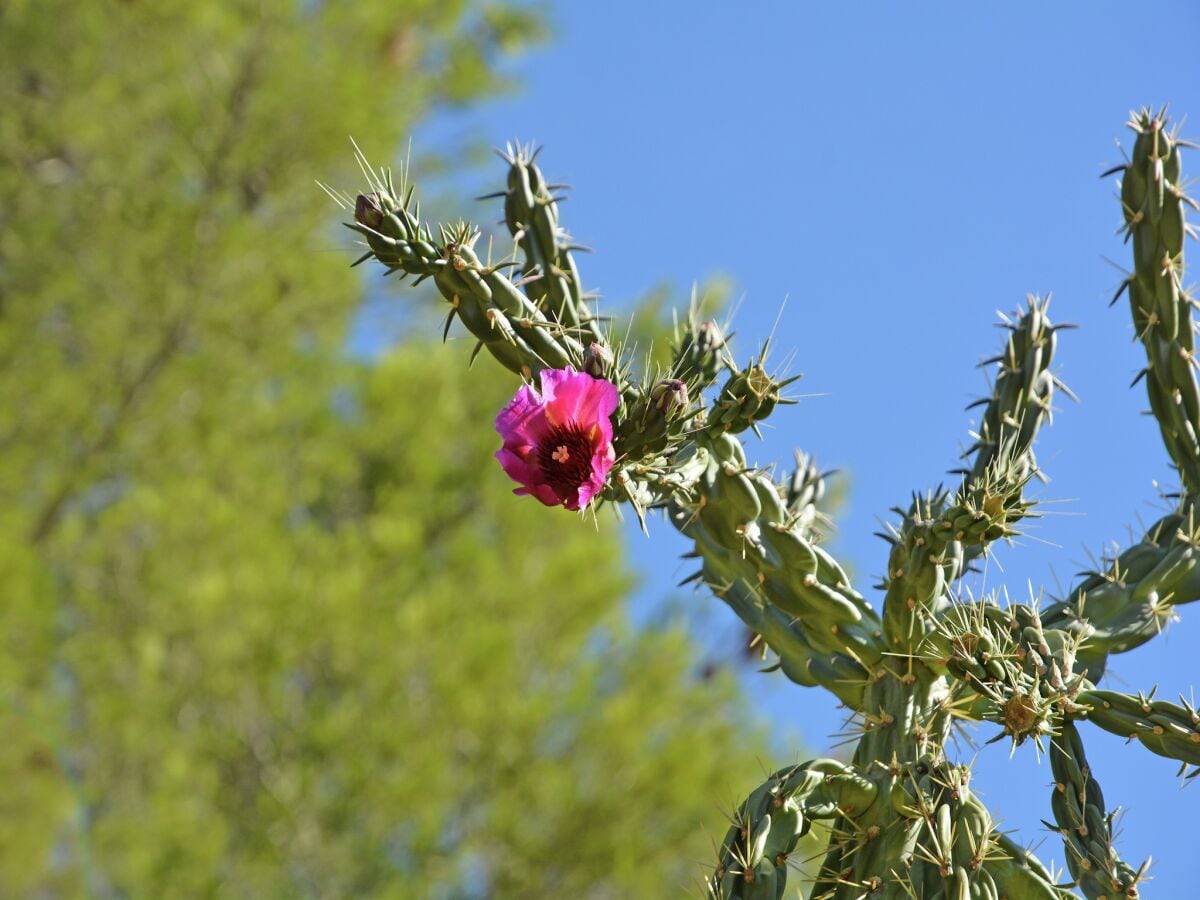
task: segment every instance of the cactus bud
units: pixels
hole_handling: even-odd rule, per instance
[[[725,338],[719,326],[714,321],[706,321],[685,333],[676,352],[674,371],[677,377],[690,382],[703,388],[711,384],[719,372],[721,363],[720,352],[725,345]]]
[[[613,366],[615,361],[612,351],[607,347],[596,342],[592,342],[583,353],[582,369],[594,378],[606,378]]]
[[[367,194],[359,194],[356,199],[355,210],[355,221],[377,231],[383,219],[385,208],[381,193],[373,191]]]
[[[777,380],[767,373],[760,363],[753,363],[743,370],[734,372],[723,387],[714,405],[710,423],[728,432],[737,433],[746,429],[769,416],[781,400],[781,389],[800,376],[795,376],[783,381]]]
[[[689,398],[686,384],[680,379],[664,379],[653,387],[651,394],[656,408],[662,412],[665,418],[673,419],[686,410],[689,404]]]

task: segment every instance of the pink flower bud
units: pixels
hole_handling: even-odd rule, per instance
[[[583,371],[595,378],[605,378],[614,364],[614,355],[610,349],[593,341],[584,352],[582,365]]]
[[[356,199],[355,210],[355,221],[372,229],[378,229],[384,214],[384,206],[381,196],[378,192],[372,192],[368,194],[359,194]]]

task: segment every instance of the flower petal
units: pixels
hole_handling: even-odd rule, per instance
[[[607,482],[607,478],[615,460],[615,452],[611,444],[606,442],[595,450],[591,459],[591,476],[578,487],[578,497],[574,499],[573,504],[568,504],[569,509],[578,509],[584,506],[603,490]]]
[[[528,462],[512,448],[507,445],[500,450],[496,452],[495,456],[502,466],[506,474],[515,481],[526,486],[536,484],[542,480],[542,476],[539,466]]]
[[[612,432],[610,418],[619,403],[619,394],[615,385],[603,379],[594,378],[586,373],[577,372],[571,366],[561,370],[546,369],[541,372],[542,397],[546,407],[546,414],[551,423],[558,425],[577,423],[589,429],[594,425],[599,425],[606,440],[611,440]]]
[[[616,385],[568,367],[560,370],[547,369],[540,372],[541,392],[528,385],[522,386],[512,401],[498,414],[495,425],[503,440],[503,446],[495,455],[507,474],[520,485],[513,493],[533,496],[545,505],[579,510],[603,490],[615,459],[611,416],[621,401]],[[541,456],[552,438],[573,446],[575,469],[549,472],[543,468]],[[589,455],[588,464],[581,472],[579,463]]]
[[[548,484],[543,483],[525,487],[514,489],[513,493],[517,495],[526,495],[533,496],[543,504],[547,506],[555,507],[563,505],[564,501]]]
[[[543,398],[529,385],[524,385],[518,391],[514,398],[498,415],[495,422],[495,427],[507,445],[515,442],[536,445],[539,439],[549,430],[550,424],[546,419],[546,405]]]

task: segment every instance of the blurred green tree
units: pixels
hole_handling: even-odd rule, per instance
[[[494,468],[491,420],[513,386],[492,384],[434,346],[410,345],[369,363],[345,352],[362,285],[319,252],[349,242],[330,235],[334,208],[311,181],[346,172],[348,133],[393,148],[418,117],[439,104],[469,102],[501,87],[494,63],[541,30],[526,10],[443,1],[162,3],[9,0],[0,6],[0,660],[0,898],[668,897],[695,887],[711,849],[700,823],[757,773],[761,740],[728,679],[694,680],[683,634],[635,634],[622,623],[621,598],[631,586],[613,530],[512,497]],[[452,445],[429,446],[428,434],[457,435]]]

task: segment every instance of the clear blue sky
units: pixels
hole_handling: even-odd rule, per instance
[[[1157,485],[1175,485],[1141,389],[1127,386],[1142,364],[1125,304],[1106,305],[1121,276],[1103,257],[1125,263],[1114,183],[1097,178],[1131,141],[1122,125],[1130,108],[1168,101],[1176,114],[1200,119],[1200,5],[1193,3],[864,4],[574,3],[551,7],[559,32],[551,45],[511,67],[524,86],[512,98],[442,120],[415,136],[414,151],[520,138],[546,144],[541,160],[549,175],[576,186],[562,216],[575,237],[598,251],[580,261],[586,283],[620,305],[664,279],[683,292],[693,280],[722,272],[744,296],[736,321],[740,357],[758,348],[787,296],[775,346],[794,353],[802,392],[820,395],[775,415],[765,440],[748,451],[760,462],[786,461],[798,445],[848,476],[849,499],[832,546],[867,593],[885,561],[885,545],[871,535],[889,507],[942,480],[967,438],[967,404],[986,388],[976,363],[999,347],[995,310],[1012,310],[1028,292],[1054,292],[1053,316],[1082,326],[1060,342],[1059,373],[1082,398],[1079,406],[1064,399],[1038,453],[1051,482],[1039,491],[1050,514],[1019,546],[1002,548],[979,588],[1006,584],[1016,599],[1070,581],[1092,553],[1158,516]],[[1153,854],[1151,896],[1194,895],[1194,829],[1200,785],[1180,790],[1173,764],[1088,727],[1084,736],[1109,803],[1127,808],[1118,848],[1133,865]],[[980,751],[976,784],[1007,827],[1061,865],[1061,841],[1047,832],[1049,767],[1024,746],[1010,762],[1006,743]],[[1110,686],[1178,694],[1200,683],[1199,603],[1159,641],[1113,660]],[[822,754],[843,720],[830,697],[771,676],[753,675],[764,713]],[[631,530],[628,544],[645,577],[642,606],[673,594],[682,542],[660,523],[649,541]],[[688,595],[685,602],[717,611],[706,621],[725,628],[732,616],[706,595]],[[469,177],[485,188],[502,173],[495,167]],[[1184,161],[1199,176],[1200,153]]]

